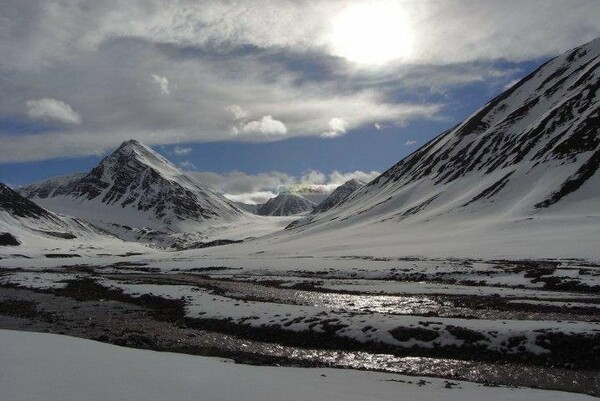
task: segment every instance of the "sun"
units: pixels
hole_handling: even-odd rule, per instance
[[[333,54],[358,64],[369,65],[382,65],[395,60],[406,60],[410,58],[413,47],[413,37],[408,19],[405,11],[398,0],[394,1],[367,1],[359,3],[352,3],[341,11],[332,21],[332,28],[329,40]]]

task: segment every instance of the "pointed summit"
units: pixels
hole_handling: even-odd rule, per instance
[[[131,238],[131,230],[145,233],[158,230],[161,236],[184,232],[200,232],[207,221],[230,221],[244,214],[232,202],[204,187],[197,181],[180,170],[172,163],[149,147],[135,140],[125,141],[86,175],[68,177],[62,180],[54,180],[25,187],[20,189],[21,193],[25,194],[36,202],[50,209],[80,217],[97,224],[118,236]]]
[[[140,156],[150,156],[166,160],[160,155],[150,147],[134,139],[124,141],[112,154],[125,154],[129,155],[134,154]]]
[[[137,165],[140,169],[144,166],[154,169],[169,179],[183,175],[183,173],[172,163],[148,146],[142,143],[132,139],[124,142],[110,155],[101,162],[99,166],[103,166],[107,169],[121,168],[129,164],[130,166]]]
[[[338,187],[326,198],[318,205],[313,209],[312,213],[320,213],[328,210],[334,207],[342,202],[347,198],[354,192],[359,188],[364,185],[355,179],[352,179],[347,181],[343,184]]]
[[[303,213],[309,211],[315,206],[314,203],[302,197],[291,194],[285,194],[281,193],[276,197],[269,200],[258,209],[257,214],[267,216],[288,216]]]

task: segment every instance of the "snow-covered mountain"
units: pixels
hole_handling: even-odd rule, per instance
[[[492,255],[501,257],[519,255],[537,257],[600,256],[597,240],[600,235],[600,38],[549,61],[488,103],[463,122],[438,136],[354,193],[342,203],[325,212],[309,215],[291,225],[284,236],[278,235],[260,242],[261,249],[276,249],[280,252],[302,248],[311,254],[355,252],[377,255]]]
[[[98,225],[120,237],[127,239],[156,241],[173,234],[201,232],[210,226],[234,221],[246,213],[236,207],[232,202],[204,187],[153,150],[137,141],[131,140],[125,142],[115,151],[104,159],[88,173],[58,178],[20,188],[19,191],[22,195],[51,210],[79,217]]]
[[[354,192],[365,184],[361,183],[355,179],[352,179],[347,181],[343,184],[338,187],[326,198],[313,209],[312,213],[321,213],[326,211],[332,208],[340,203],[350,196]]]
[[[475,212],[533,215],[561,211],[581,213],[584,209],[594,214],[600,212],[600,175],[596,174],[600,164],[600,38],[548,62],[484,106],[464,122],[442,134],[385,172],[330,213],[344,217],[370,216],[398,222],[408,219],[430,219],[450,213],[466,213],[472,216]],[[315,220],[329,218],[317,216]]]
[[[292,194],[284,194],[282,193],[266,202],[258,208],[257,213],[258,215],[267,216],[289,216],[307,212],[311,210],[315,205],[314,203],[302,197]]]
[[[81,237],[92,237],[105,236],[105,233],[88,223],[79,219],[54,213],[39,206],[0,182],[0,233],[6,233],[13,237],[20,243],[28,244],[29,242],[53,239],[71,240]]]

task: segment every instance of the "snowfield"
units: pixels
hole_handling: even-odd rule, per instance
[[[596,399],[589,396],[567,393],[503,387],[489,387],[466,382],[450,382],[438,379],[346,370],[269,367],[238,365],[222,359],[123,348],[91,341],[57,335],[0,330],[0,398],[5,401],[96,401],[116,400],[139,401],[189,401],[193,400],[214,401],[259,400],[263,401],[340,400],[348,401],[393,400],[429,401],[435,399],[451,401],[507,401],[511,400],[546,401],[552,399],[579,401]]]

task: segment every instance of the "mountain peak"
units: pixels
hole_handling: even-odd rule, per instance
[[[149,146],[138,141],[134,139],[123,142],[111,155],[119,154],[126,155],[134,154],[140,156],[149,156],[156,157],[166,160],[155,151]]]
[[[343,184],[339,186],[326,198],[318,205],[313,209],[312,214],[320,213],[328,210],[339,204],[345,200],[354,192],[359,188],[365,185],[354,178],[347,181]]]
[[[121,143],[121,145],[114,151],[117,152],[121,152],[125,153],[135,151],[135,150],[156,153],[147,145],[139,141],[134,139],[130,139]]]
[[[191,232],[198,233],[207,220],[224,222],[237,218],[242,212],[228,200],[204,187],[197,181],[180,170],[172,163],[146,145],[136,140],[129,140],[124,142],[88,173],[83,176],[77,176],[54,180],[21,188],[20,191],[43,205],[59,212],[71,214],[88,220],[115,234],[128,238],[132,236],[131,230],[159,230],[167,242],[169,233]],[[126,227],[124,231],[117,227]]]
[[[293,215],[309,211],[315,206],[314,203],[300,196],[287,193],[279,193],[276,197],[269,200],[258,209],[257,214],[267,216],[284,216]]]
[[[123,142],[122,143],[119,147],[122,147],[128,145],[142,145],[142,143],[135,139],[130,139]]]
[[[132,139],[122,143],[113,153],[103,159],[100,164],[92,171],[107,180],[107,175],[127,175],[138,174],[148,169],[152,170],[159,175],[170,181],[183,181],[179,183],[187,187],[195,187],[198,185],[183,174],[181,170],[168,160],[148,146],[136,140]]]

